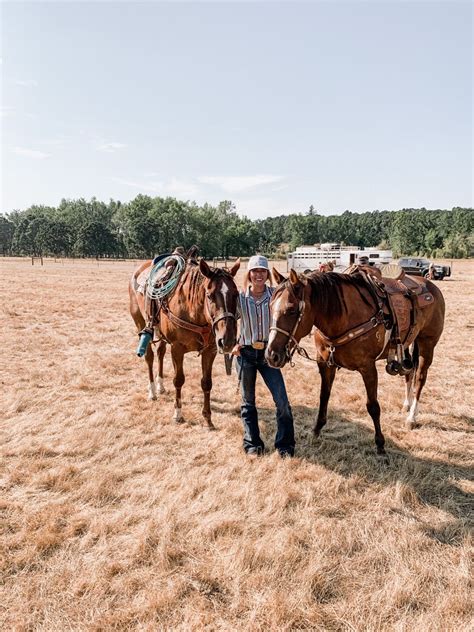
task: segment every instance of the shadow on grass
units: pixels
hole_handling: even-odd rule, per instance
[[[474,496],[464,491],[456,482],[463,480],[474,481],[472,468],[443,461],[442,452],[440,460],[418,457],[399,445],[392,439],[386,436],[387,460],[376,456],[374,433],[369,427],[348,419],[339,411],[333,409],[319,439],[314,439],[312,431],[317,409],[301,406],[294,406],[293,411],[295,420],[297,456],[312,463],[317,464],[348,478],[355,475],[361,477],[369,483],[383,486],[401,483],[414,492],[420,502],[435,507],[452,515],[456,519],[437,529],[426,526],[425,533],[443,543],[455,544],[460,542],[474,524]],[[265,435],[270,446],[274,427],[274,409],[259,409],[262,418],[267,424]],[[423,432],[422,428],[414,432]]]

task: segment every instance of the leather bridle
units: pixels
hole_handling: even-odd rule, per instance
[[[232,318],[237,322],[237,318],[236,314],[229,311],[225,311],[217,315],[216,317],[212,318],[211,314],[210,305],[210,299],[208,294],[206,291],[205,302],[205,310],[207,313],[208,320],[210,320],[212,333],[215,335],[215,328],[218,322],[224,319]],[[225,298],[224,301],[225,304]]]
[[[309,357],[305,349],[301,347],[295,337],[295,334],[303,318],[306,304],[304,299],[298,301],[298,316],[292,331],[287,331],[279,327],[274,324],[270,327],[270,331],[276,331],[286,336],[288,340],[284,348],[285,358],[293,367],[292,359],[295,352],[296,351],[305,357],[310,360],[317,361]],[[290,290],[295,300],[298,300],[292,289],[290,284]],[[272,317],[272,322],[276,324],[276,319]],[[291,342],[294,345],[290,348]]]

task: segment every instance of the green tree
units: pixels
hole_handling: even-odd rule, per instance
[[[13,237],[15,228],[15,224],[6,217],[0,216],[0,254],[6,254],[10,252],[12,245]]]
[[[89,220],[89,222],[81,226],[78,232],[76,242],[73,249],[80,255],[91,256],[111,255],[116,253],[117,249],[117,241],[110,229],[98,220]]]

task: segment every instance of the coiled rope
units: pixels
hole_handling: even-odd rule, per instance
[[[160,260],[152,266],[146,286],[146,290],[147,296],[151,299],[162,299],[169,295],[175,288],[186,265],[185,260],[181,255],[173,254]],[[168,278],[163,273],[163,268],[173,261],[175,262],[174,268]],[[160,277],[166,279],[163,283],[160,279]]]

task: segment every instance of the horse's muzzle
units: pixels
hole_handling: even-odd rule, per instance
[[[235,335],[231,337],[226,335],[222,336],[216,335],[216,345],[219,353],[230,353],[236,344],[236,340]]]
[[[284,366],[287,360],[287,356],[285,350],[279,351],[274,350],[269,346],[268,346],[265,353],[265,357],[269,365],[275,368],[280,368]]]

